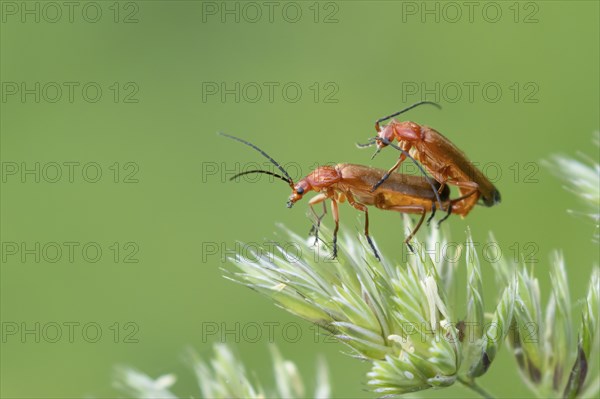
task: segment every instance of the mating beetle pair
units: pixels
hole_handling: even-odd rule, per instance
[[[410,121],[400,122],[392,118],[420,105],[428,104],[440,107],[435,103],[424,101],[412,105],[391,115],[378,119],[375,124],[377,135],[364,144],[358,144],[361,148],[377,145],[377,150],[373,157],[388,145],[401,152],[399,159],[388,171],[355,164],[338,164],[334,166],[321,166],[296,183],[276,161],[252,143],[224,133],[220,134],[245,144],[257,150],[280,170],[282,175],[265,170],[251,170],[235,175],[231,180],[246,174],[261,173],[274,176],[288,183],[292,190],[287,206],[291,207],[311,190],[319,193],[309,201],[310,208],[316,220],[312,230],[317,238],[321,220],[326,213],[325,200],[330,199],[335,225],[333,239],[333,258],[337,256],[337,234],[339,227],[338,203],[346,201],[356,209],[365,213],[365,235],[375,255],[379,260],[379,255],[369,235],[368,205],[381,209],[421,215],[417,225],[404,241],[412,251],[410,240],[420,228],[427,212],[431,212],[428,222],[434,217],[437,205],[448,214],[437,224],[442,222],[454,213],[465,217],[480,199],[485,206],[492,206],[500,202],[500,193],[489,180],[468,159],[462,151],[440,133],[430,127],[422,126]],[[410,158],[419,167],[424,177],[393,173],[406,158]],[[457,186],[460,194],[459,198],[451,199],[448,184]],[[323,202],[323,214],[317,215],[313,206]],[[380,123],[392,119],[388,124],[382,127]],[[434,180],[429,178],[425,170],[433,176]]]

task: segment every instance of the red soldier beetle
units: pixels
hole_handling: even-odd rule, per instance
[[[464,153],[442,134],[427,126],[422,126],[410,121],[401,122],[393,120],[381,128],[380,123],[399,115],[420,105],[427,104],[441,108],[438,104],[427,101],[421,101],[391,115],[378,119],[375,124],[377,135],[366,144],[358,144],[359,147],[366,147],[377,144],[377,149],[373,156],[374,157],[386,146],[392,146],[402,152],[398,160],[371,189],[376,190],[401,164],[406,158],[406,152],[422,164],[435,179],[440,183],[442,188],[449,184],[457,186],[461,196],[451,202],[452,208],[447,210],[448,214],[455,213],[465,217],[481,198],[484,206],[492,206],[500,202],[501,198],[500,193],[484,174],[474,166]],[[398,147],[392,144],[394,140],[398,141]]]
[[[252,170],[239,173],[229,179],[233,180],[244,175],[258,173],[273,176],[287,183],[292,190],[286,206],[290,208],[305,195],[312,190],[319,193],[309,201],[311,211],[317,220],[314,229],[317,236],[321,220],[326,214],[325,200],[330,199],[335,226],[333,234],[333,258],[337,257],[337,235],[339,228],[339,220],[338,203],[346,201],[357,210],[365,213],[365,225],[364,234],[377,259],[381,259],[369,235],[369,220],[368,205],[381,209],[421,215],[417,225],[404,241],[412,252],[414,250],[408,241],[416,234],[423,222],[427,211],[432,213],[427,222],[433,218],[436,209],[435,204],[437,199],[450,207],[449,194],[450,190],[437,182],[433,183],[426,177],[406,175],[394,173],[373,192],[371,188],[378,182],[384,170],[372,168],[366,166],[350,164],[338,164],[334,166],[320,166],[295,184],[292,179],[282,166],[262,150],[253,144],[240,138],[222,133],[218,133],[224,136],[240,142],[254,149],[270,161],[282,174],[275,173],[267,170]],[[314,209],[314,204],[323,203],[323,214],[319,216]]]

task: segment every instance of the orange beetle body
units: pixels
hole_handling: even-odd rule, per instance
[[[395,114],[379,119],[375,125],[377,135],[371,144],[376,143],[378,148],[377,153],[396,140],[398,144],[397,148],[408,153],[424,167],[443,186],[449,184],[457,186],[461,195],[457,200],[453,200],[451,212],[465,217],[480,199],[485,206],[492,206],[500,202],[501,198],[500,193],[484,174],[468,159],[464,153],[449,140],[435,129],[409,121],[399,121],[393,120],[381,128],[380,122],[427,102],[421,102]],[[387,179],[400,165],[407,158],[403,152],[393,167],[389,169],[373,187],[374,190]]]

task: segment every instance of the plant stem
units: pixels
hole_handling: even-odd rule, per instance
[[[477,384],[474,379],[467,379],[462,377],[458,377],[458,381],[462,383],[465,386],[476,392],[484,398],[487,399],[494,399],[494,396],[493,396]]]

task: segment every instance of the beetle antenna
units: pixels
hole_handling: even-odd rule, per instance
[[[285,170],[284,168],[265,152],[259,148],[255,145],[247,141],[242,139],[222,132],[218,132],[218,134],[232,139],[240,142],[254,149],[266,158],[278,168],[282,172],[285,177],[286,178],[280,177],[287,181],[290,186],[293,186],[293,180]]]
[[[433,105],[439,109],[443,108],[440,105],[434,102],[426,101],[422,101],[409,106],[402,110],[392,114],[385,117],[380,118],[375,122],[378,124],[389,119],[399,115],[412,109],[421,105],[427,104],[429,105]]]
[[[258,173],[265,174],[276,177],[284,181],[289,184],[290,182],[287,178],[283,176],[269,171],[263,170],[249,170],[251,171],[247,171],[239,173],[230,178],[229,180],[232,181],[237,178],[244,175]]]
[[[433,183],[432,180],[425,170],[409,153],[398,146],[388,141],[386,144],[394,148],[399,151],[403,154],[408,158],[412,160],[412,162],[416,165],[430,185],[433,191],[440,208],[440,209],[444,209],[442,205],[442,202],[438,192]],[[374,157],[380,151],[378,151],[372,156]]]

